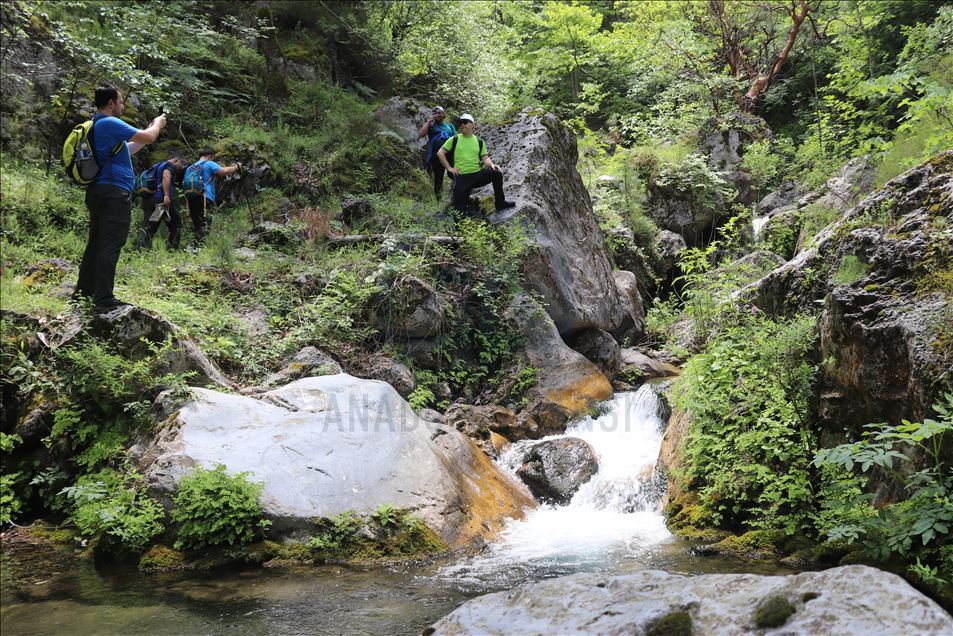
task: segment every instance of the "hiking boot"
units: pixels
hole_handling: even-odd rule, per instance
[[[516,203],[512,201],[504,200],[495,206],[496,211],[500,211],[506,209],[515,207]]]
[[[132,306],[131,304],[117,299],[113,299],[104,303],[95,305],[93,310],[97,313],[105,313],[119,308]]]

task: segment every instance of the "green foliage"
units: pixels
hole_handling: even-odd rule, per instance
[[[263,489],[263,485],[249,481],[246,473],[230,475],[222,464],[210,470],[199,468],[181,480],[173,502],[172,519],[179,527],[175,548],[202,549],[221,546],[244,546],[251,542],[257,532],[262,533],[270,527],[271,522],[262,518],[262,510],[258,498]]]
[[[389,504],[383,504],[378,507],[372,516],[373,520],[380,526],[385,529],[393,527],[398,523],[400,516],[399,511]]]
[[[417,557],[447,550],[446,544],[419,519],[384,503],[369,517],[363,518],[352,511],[346,511],[330,519],[318,520],[318,532],[309,540],[308,545],[314,558],[321,561],[364,561],[402,557]]]
[[[727,204],[737,194],[720,173],[711,168],[705,158],[697,154],[690,154],[677,163],[662,162],[654,177],[654,184],[677,197],[692,201],[699,211],[710,210],[721,216]]]
[[[119,549],[138,554],[158,535],[164,530],[163,522],[165,514],[161,504],[146,495],[145,486],[138,474],[129,470],[123,473],[111,469],[104,470],[81,477],[74,485],[63,489],[62,493],[74,506],[71,518],[83,535],[96,539],[98,549]]]
[[[692,414],[692,425],[686,448],[690,469],[689,479],[697,483],[705,513],[719,526],[730,528],[757,527],[792,532],[802,527],[810,517],[813,494],[810,481],[809,466],[815,441],[808,425],[810,412],[809,401],[816,368],[804,359],[816,339],[814,319],[806,317],[777,322],[759,315],[739,314],[736,324],[721,330],[702,353],[690,359],[676,384],[675,404]]]
[[[748,145],[742,158],[741,167],[748,171],[752,179],[752,186],[759,191],[767,191],[773,186],[777,185],[782,169],[781,165],[783,158],[778,154],[772,152],[771,141],[763,140]]]
[[[840,261],[837,268],[832,277],[833,282],[838,285],[848,285],[863,279],[866,275],[869,268],[867,264],[858,257],[854,255],[845,255]]]
[[[947,549],[953,526],[953,480],[944,445],[953,430],[953,394],[946,394],[941,402],[933,406],[940,419],[927,418],[920,424],[904,420],[898,425],[876,424],[867,425],[859,440],[819,451],[814,458],[814,464],[826,470],[829,492],[822,502],[825,510],[821,526],[831,541],[860,542],[869,557],[883,562],[897,555],[910,565],[910,571],[924,582],[938,588],[953,580],[953,570]],[[868,486],[875,473],[888,474],[902,486],[907,498],[885,505],[874,505],[874,495],[868,493]],[[928,464],[918,471],[901,470],[901,463],[910,462],[915,454],[926,457]]]

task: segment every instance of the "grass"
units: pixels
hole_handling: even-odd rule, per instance
[[[837,285],[848,285],[863,279],[866,275],[869,269],[866,263],[856,256],[852,255],[847,255],[842,258],[832,278],[833,282]]]

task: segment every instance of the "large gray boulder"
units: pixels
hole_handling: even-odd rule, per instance
[[[765,120],[757,116],[745,113],[737,112],[707,121],[703,127],[700,146],[708,157],[709,165],[714,169],[722,172],[737,191],[736,201],[745,204],[753,203],[758,197],[758,192],[755,188],[750,173],[741,166],[742,160],[746,146],[753,142],[769,139],[773,136]]]
[[[819,425],[835,434],[873,422],[922,421],[941,394],[953,390],[953,348],[948,345],[953,309],[948,282],[953,242],[953,151],[948,151],[896,178],[819,233],[813,246],[743,290],[741,296],[774,316],[816,311],[820,304],[820,358],[825,360],[818,379]]]
[[[523,223],[531,248],[522,265],[527,287],[541,295],[547,310],[562,335],[592,327],[611,333],[622,323],[629,308],[619,293],[613,279],[613,260],[593,212],[589,196],[576,169],[577,151],[575,135],[552,114],[542,114],[528,109],[519,113],[511,122],[498,126],[479,127],[477,134],[486,141],[490,156],[503,167],[506,196],[517,203],[515,214],[497,215],[490,220]]]
[[[568,437],[543,441],[533,445],[526,453],[516,473],[530,489],[534,496],[543,501],[560,505],[567,504],[582,485],[589,481],[598,470],[598,466],[594,450],[587,442],[578,438]]]
[[[953,633],[953,619],[940,607],[896,575],[865,566],[855,565],[789,576],[762,576],[750,574],[714,574],[687,576],[651,570],[620,576],[590,573],[551,579],[475,598],[436,623],[428,633],[443,636],[462,634],[717,634],[725,636],[747,634],[776,634],[814,636],[818,634],[891,635]],[[779,611],[764,611],[773,607]]]
[[[168,501],[181,479],[197,468],[223,464],[231,473],[248,472],[250,479],[264,483],[261,502],[277,536],[308,535],[316,518],[328,518],[348,510],[368,515],[383,503],[410,510],[454,548],[494,534],[508,517],[521,517],[524,508],[534,504],[516,483],[499,471],[471,441],[453,428],[420,420],[391,386],[379,381],[363,380],[344,374],[302,379],[263,395],[261,400],[196,388],[193,399],[162,424],[151,446],[143,451],[141,461],[151,494]]]

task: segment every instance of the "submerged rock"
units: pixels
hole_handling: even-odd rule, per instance
[[[953,634],[953,619],[942,608],[894,574],[864,566],[854,565],[788,576],[761,576],[750,574],[713,574],[686,576],[651,570],[620,576],[587,573],[551,579],[475,598],[436,623],[430,632],[436,635],[473,634],[507,634],[515,631],[548,634],[585,633],[637,634],[667,633],[656,629],[663,620],[683,629],[688,625],[697,634],[737,635],[763,632],[759,629],[783,625],[783,634],[810,636],[822,634]]]
[[[310,535],[316,518],[329,518],[348,510],[368,515],[384,504],[411,511],[436,532],[450,547],[460,547],[493,535],[507,518],[522,516],[524,508],[534,504],[516,483],[499,471],[473,443],[454,428],[421,421],[391,386],[379,381],[363,380],[344,374],[302,379],[255,399],[196,388],[193,400],[177,410],[161,427],[151,446],[144,451],[141,461],[151,493],[167,501],[173,495],[181,478],[197,468],[223,464],[231,473],[248,472],[250,479],[264,483],[261,501],[266,516],[274,522],[273,532],[279,536]]]
[[[569,437],[538,442],[528,450],[516,472],[537,499],[561,505],[568,503],[579,488],[588,481],[599,470],[594,450],[582,439]]]

